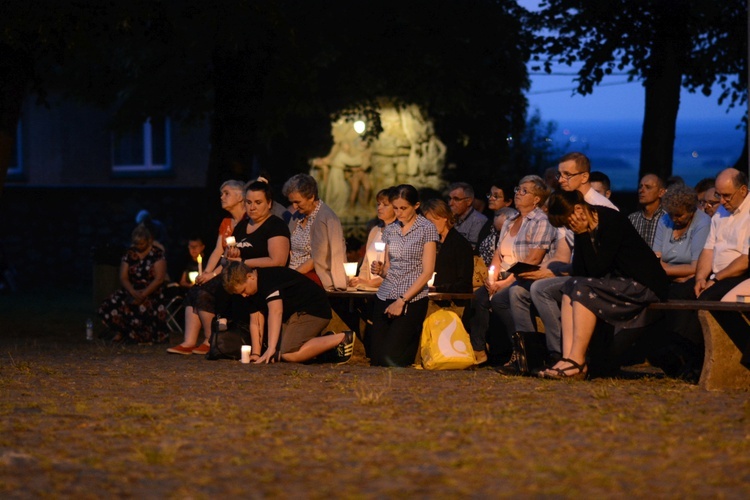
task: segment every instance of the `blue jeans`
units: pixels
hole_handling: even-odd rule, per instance
[[[547,278],[536,281],[531,285],[530,292],[531,299],[544,325],[548,352],[553,353],[562,354],[561,313],[562,291],[563,285],[571,278],[564,276],[562,277]]]

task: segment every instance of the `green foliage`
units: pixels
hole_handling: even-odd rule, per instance
[[[532,27],[543,32],[537,39],[533,59],[541,64],[533,69],[550,72],[553,64],[580,65],[577,78],[579,94],[590,94],[603,77],[620,71],[626,73],[631,81],[657,76],[661,69],[661,61],[654,58],[662,44],[675,44],[680,50],[674,54],[683,75],[683,85],[692,92],[698,90],[709,96],[715,83],[723,90],[718,100],[720,104],[726,101],[729,107],[745,104],[747,97],[747,4],[742,0],[730,0],[719,2],[706,2],[695,0],[647,0],[635,2],[628,0],[546,0],[542,4],[542,10],[530,16]]]

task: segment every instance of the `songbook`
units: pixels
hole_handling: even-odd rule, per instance
[[[522,273],[534,271],[540,269],[540,266],[526,263],[522,262],[518,262],[510,267],[507,271],[517,276]]]

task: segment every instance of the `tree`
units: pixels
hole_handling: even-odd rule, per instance
[[[672,173],[675,130],[681,87],[709,95],[716,83],[722,88],[718,102],[731,107],[747,103],[747,7],[744,0],[728,0],[721,2],[704,2],[697,0],[646,0],[635,2],[628,0],[543,0],[540,11],[531,15],[532,26],[543,34],[538,37],[534,59],[542,62],[545,70],[550,73],[553,62],[571,65],[579,63],[577,92],[584,95],[592,92],[605,76],[618,72],[626,72],[630,81],[642,79],[645,90],[645,110],[641,144],[640,177],[647,172],[654,172],[667,179]]]
[[[166,116],[186,120],[210,119],[212,148],[207,178],[211,188],[227,177],[251,177],[259,165],[273,170],[276,181],[307,166],[304,160],[328,148],[330,115],[352,105],[367,105],[383,95],[422,105],[438,124],[438,132],[449,147],[452,160],[473,167],[468,175],[478,177],[498,166],[510,153],[505,138],[523,131],[526,102],[522,92],[529,86],[526,67],[531,39],[520,19],[519,10],[514,0],[459,0],[437,4],[428,0],[364,2],[333,0],[325,2],[300,2],[296,0],[127,0],[82,0],[73,6],[52,7],[55,19],[69,18],[70,26],[65,25],[64,64],[36,71],[45,78],[42,87],[63,90],[68,96],[115,111],[114,127],[137,126],[148,116]],[[29,57],[34,63],[50,59],[51,47],[40,47]],[[49,20],[23,23],[19,30],[35,31]],[[90,26],[88,33],[79,32],[79,25]]]

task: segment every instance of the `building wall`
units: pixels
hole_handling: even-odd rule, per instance
[[[49,107],[41,105],[31,98],[24,105],[20,128],[22,172],[20,176],[9,176],[6,186],[136,186],[203,187],[209,158],[209,134],[207,125],[188,126],[172,121],[170,138],[171,170],[165,173],[128,174],[124,175],[112,173],[112,134],[109,125],[110,116],[107,112],[52,98]]]

